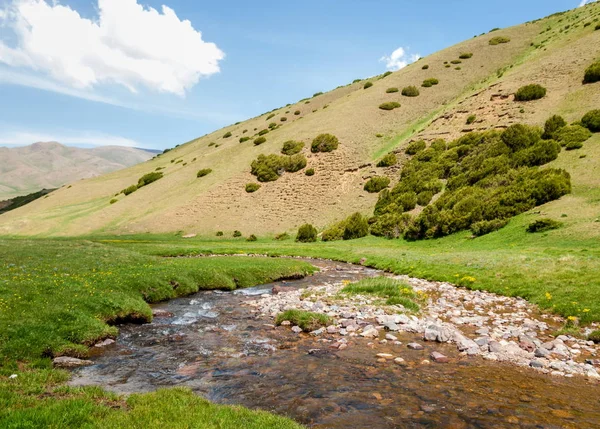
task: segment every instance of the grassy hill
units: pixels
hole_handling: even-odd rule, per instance
[[[154,159],[124,170],[77,182],[27,206],[0,216],[0,234],[57,236],[68,235],[183,232],[214,235],[216,231],[242,230],[248,234],[266,235],[290,231],[309,221],[320,229],[357,211],[371,216],[378,195],[363,191],[364,183],[373,175],[386,175],[396,184],[400,167],[408,160],[403,151],[411,141],[422,139],[429,143],[439,138],[451,140],[472,131],[506,128],[516,122],[541,126],[550,115],[560,114],[569,122],[579,120],[585,112],[599,107],[600,84],[582,85],[585,69],[599,58],[600,32],[595,30],[600,18],[600,3],[514,27],[492,31],[424,58],[400,71],[354,82],[217,131],[180,146]],[[598,235],[593,223],[598,214],[600,182],[598,174],[600,136],[596,134],[578,151],[562,151],[559,158],[546,166],[566,168],[572,176],[573,193],[543,206],[542,211],[559,215],[566,214],[567,231]],[[262,183],[259,191],[247,193],[245,184],[258,182],[251,172],[251,164],[259,155],[279,154],[283,143],[289,140],[305,142],[302,152],[308,165],[298,172],[282,174],[278,180]],[[548,95],[537,101],[516,102],[513,95],[519,87],[533,83],[544,85]],[[310,145],[315,136],[328,132],[339,139],[339,149],[326,153],[311,153]],[[119,193],[144,175],[157,170],[164,174],[162,178],[126,196]],[[396,152],[401,160],[398,165],[384,169],[376,167],[377,161],[389,152]],[[413,84],[421,93],[414,98],[401,95],[402,89]],[[378,107],[387,102],[398,102],[401,106],[392,110],[383,110]],[[253,144],[261,130],[269,130],[262,145]],[[422,87],[423,81],[432,77],[440,81],[436,86]],[[202,169],[211,169],[211,173],[199,178],[196,173]],[[496,38],[509,39],[508,43],[489,43]],[[304,174],[312,167],[314,176]]]

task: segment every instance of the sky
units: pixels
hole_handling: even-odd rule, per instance
[[[586,4],[590,0],[504,0],[499,8],[497,3],[478,0],[321,0],[252,2],[237,0],[218,2],[183,0],[0,0],[0,146],[22,145],[51,140],[77,146],[118,145],[163,149],[188,141],[223,127],[352,81],[400,68],[416,59],[495,28],[514,25]]]

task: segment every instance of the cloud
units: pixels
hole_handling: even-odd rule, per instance
[[[408,49],[402,48],[404,47],[399,47],[388,56],[384,56],[379,60],[386,63],[386,68],[392,70],[398,70],[405,67],[409,64],[416,61],[420,58],[419,54],[408,54]]]
[[[21,146],[29,145],[36,142],[43,142],[54,141],[68,145],[112,146],[144,147],[141,143],[124,137],[92,132],[76,132],[72,131],[66,132],[40,132],[18,131],[9,131],[0,133],[0,145]]]
[[[220,72],[219,63],[225,55],[215,44],[203,41],[201,32],[194,29],[189,20],[180,20],[173,9],[163,5],[162,12],[138,4],[137,0],[98,0],[98,19],[92,20],[81,17],[77,11],[56,2],[48,3],[44,0],[13,0],[0,13],[1,25],[11,30],[16,46],[9,46],[7,40],[0,40],[0,61],[12,67],[27,68],[50,77],[56,82],[78,90],[90,89],[100,84],[115,84],[123,86],[135,94],[141,86],[162,92],[183,96],[204,77]]]
[[[582,7],[588,4],[590,4],[595,2],[598,0],[582,0],[579,5],[578,7]]]

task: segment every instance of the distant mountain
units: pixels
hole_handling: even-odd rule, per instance
[[[106,146],[89,149],[85,149],[65,146],[56,142],[39,142],[28,146],[12,148],[0,147],[0,200],[8,199],[36,192],[42,189],[52,189],[81,179],[94,177],[135,165],[152,158],[153,153],[145,150],[133,148],[116,146]]]

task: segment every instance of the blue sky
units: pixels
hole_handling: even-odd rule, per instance
[[[190,140],[222,127],[325,90],[385,71],[389,63],[381,60],[401,47],[406,55],[398,61],[408,61],[416,54],[424,56],[496,27],[506,27],[579,6],[580,0],[504,0],[502,4],[470,0],[404,1],[394,0],[336,0],[207,2],[176,0],[63,0],[56,4],[49,0],[0,0],[0,145],[28,144],[41,140],[57,140],[67,144],[88,145],[119,144],[162,149]]]

